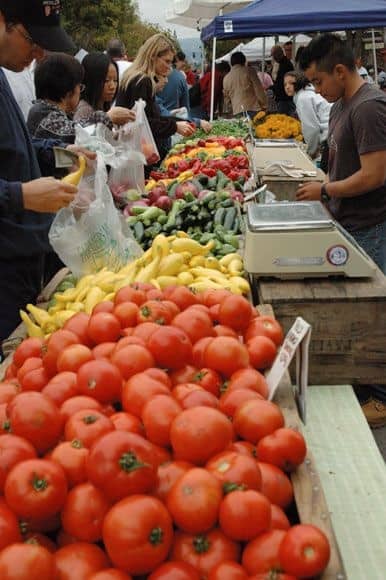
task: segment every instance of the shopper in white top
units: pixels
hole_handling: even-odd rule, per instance
[[[293,96],[297,114],[302,126],[302,131],[304,139],[307,145],[307,152],[313,158],[317,157],[322,151],[326,143],[328,131],[328,126],[330,110],[332,105],[325,100],[321,95],[316,93],[314,88],[305,77],[296,72],[287,72],[284,78],[284,88],[288,96]]]

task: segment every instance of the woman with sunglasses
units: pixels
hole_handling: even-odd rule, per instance
[[[156,102],[156,95],[158,82],[161,77],[167,77],[172,66],[175,53],[174,45],[162,34],[155,34],[146,41],[140,48],[136,57],[131,66],[125,72],[121,81],[117,97],[117,105],[133,107],[136,100],[143,99],[146,103],[145,111],[162,160],[168,151],[169,139],[175,132],[185,137],[192,135],[195,130],[189,122],[173,117],[167,117],[161,116],[160,110]]]
[[[116,62],[112,61],[106,53],[88,53],[81,62],[84,69],[84,89],[82,93],[80,102],[74,115],[74,120],[84,125],[103,123],[111,128],[115,125],[122,125],[135,120],[135,113],[125,106],[112,106],[117,93],[119,79],[118,68]]]
[[[31,135],[37,138],[59,139],[66,143],[74,143],[75,137],[75,128],[72,116],[79,103],[84,73],[82,65],[72,56],[62,53],[51,53],[36,65],[34,80],[37,99],[29,111],[27,125]]]

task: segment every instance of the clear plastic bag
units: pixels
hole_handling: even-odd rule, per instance
[[[142,152],[146,159],[146,164],[151,165],[157,163],[160,159],[159,151],[156,144],[146,115],[145,109],[146,103],[142,98],[136,101],[132,110],[136,112],[136,121],[128,123],[121,129],[121,133],[131,144],[132,149]]]
[[[49,240],[53,248],[66,266],[77,276],[94,273],[105,267],[111,270],[116,271],[126,264],[142,254],[142,250],[134,238],[126,221],[115,207],[107,182],[107,175],[103,157],[98,153],[95,165],[96,170],[93,182],[94,199],[88,201],[87,196],[83,197],[78,196],[78,201],[71,206],[61,209],[56,215],[49,231]],[[85,186],[88,192],[91,183],[90,179]],[[84,184],[81,182],[79,190],[81,191]]]

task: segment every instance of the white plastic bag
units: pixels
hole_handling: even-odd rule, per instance
[[[156,163],[161,159],[146,115],[145,109],[146,103],[142,98],[136,101],[132,110],[136,112],[136,121],[127,123],[121,130],[121,133],[129,140],[132,149],[142,152],[146,159],[146,165],[152,165]]]
[[[107,175],[103,158],[98,152],[97,157],[94,184],[94,199],[87,204],[81,194],[84,183],[80,182],[78,201],[70,206],[62,209],[57,213],[49,231],[49,240],[53,248],[66,266],[77,276],[94,273],[105,267],[110,270],[116,271],[126,264],[142,254],[142,250],[133,237],[126,221],[115,207],[107,182]],[[87,191],[91,188],[89,179],[86,184]],[[79,200],[83,201],[80,206]]]

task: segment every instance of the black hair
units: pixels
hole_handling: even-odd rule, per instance
[[[305,47],[303,46],[299,46],[296,52],[295,59],[295,63],[298,64],[300,60],[301,56],[305,49]]]
[[[297,92],[302,89],[312,84],[310,82],[305,76],[305,75],[300,72],[298,72],[294,70],[295,71],[288,71],[284,76],[284,80],[286,79],[285,78],[290,76],[295,78],[294,88],[295,92]]]
[[[246,61],[246,59],[245,55],[241,52],[234,52],[231,56],[230,63],[231,61],[231,66],[238,65],[245,65]]]
[[[112,59],[119,59],[125,56],[126,51],[124,43],[119,39],[115,38],[110,40],[107,45],[107,53],[110,57]]]
[[[117,72],[117,81],[116,92],[117,92],[119,83],[118,66],[107,54],[95,52],[87,54],[82,61],[85,73],[84,78],[85,89],[81,97],[92,106],[94,110],[98,110],[100,100],[103,93],[105,82],[110,64],[114,66]],[[110,107],[111,103],[104,103],[103,108],[107,111]]]
[[[229,72],[231,68],[228,62],[224,61],[220,61],[219,63],[216,63],[215,68],[219,71],[225,75],[226,74]]]
[[[314,63],[319,71],[330,73],[334,70],[335,66],[339,64],[343,65],[353,72],[356,68],[354,54],[348,43],[344,41],[335,34],[327,33],[315,36],[301,54],[299,61],[299,65],[302,70],[306,70]]]
[[[82,65],[73,57],[64,53],[51,53],[38,63],[35,70],[34,79],[37,99],[48,99],[55,102],[60,102],[68,93],[72,93],[77,85],[82,83],[84,76],[84,70]]]
[[[186,58],[186,56],[184,52],[180,51],[178,51],[175,56],[176,61],[177,60],[184,61]]]

